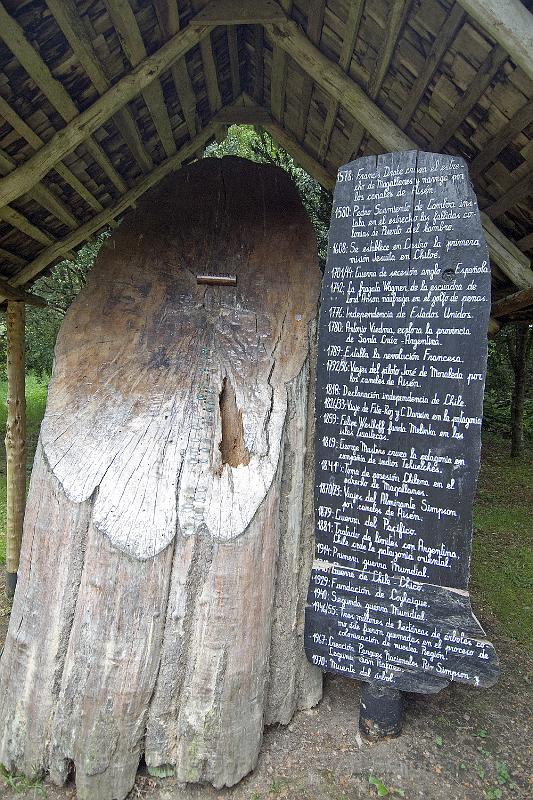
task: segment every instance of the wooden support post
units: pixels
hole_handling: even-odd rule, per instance
[[[9,300],[7,308],[7,377],[8,382],[7,405],[7,421],[5,442],[7,462],[7,515],[6,538],[6,593],[10,598],[14,594],[17,578],[25,505],[26,467],[26,413],[25,390],[25,303]]]

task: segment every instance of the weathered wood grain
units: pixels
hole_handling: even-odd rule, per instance
[[[313,423],[308,388],[319,279],[313,232],[294,187],[280,170],[235,159],[205,160],[167,179],[137,207],[104,247],[86,286],[67,314],[56,348],[56,359],[28,503],[20,584],[0,672],[0,762],[29,773],[37,767],[62,784],[74,768],[80,800],[110,800],[127,796],[143,753],[150,769],[172,771],[183,781],[209,781],[218,787],[234,784],[256,765],[264,723],[289,722],[296,709],[316,704],[321,694],[321,673],[306,662],[303,647],[303,611],[312,553],[312,488],[304,476],[311,475]],[[198,285],[197,274],[236,274],[237,286]]]

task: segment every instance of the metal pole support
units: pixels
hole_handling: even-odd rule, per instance
[[[400,735],[402,729],[403,715],[403,701],[401,691],[370,683],[363,683],[360,704],[359,730],[364,738],[375,741],[385,737],[394,737]]]

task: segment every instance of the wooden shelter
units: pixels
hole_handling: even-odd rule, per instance
[[[77,248],[105,226],[115,225],[143,193],[176,168],[198,157],[207,143],[232,123],[250,123],[266,129],[322,186],[333,188],[337,167],[360,155],[415,148],[463,155],[469,164],[491,258],[494,299],[490,331],[495,333],[503,322],[529,320],[533,315],[532,227],[533,157],[533,18],[530,0],[326,0],[95,0],[4,0],[0,5],[0,300],[8,300],[9,371],[8,470],[8,574],[16,575],[24,489],[23,302],[40,302],[27,291],[32,281],[59,260],[73,258]]]

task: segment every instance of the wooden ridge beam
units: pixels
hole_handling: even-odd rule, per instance
[[[147,55],[143,39],[134,13],[128,0],[104,0],[105,5],[120,40],[123,51],[133,68],[137,66],[146,59]],[[176,151],[176,145],[173,132],[160,81],[156,79],[143,88],[142,95],[152,118],[158,135],[167,157],[173,155]]]
[[[176,60],[182,57],[206,35],[209,29],[205,28],[187,26],[158,50],[115,84],[90,107],[76,116],[32,157],[22,164],[14,171],[0,180],[0,208],[26,192],[52,169],[69,153],[82,143],[122,107],[128,103],[172,64]]]
[[[431,149],[438,153],[454,134],[488,87],[497,73],[508,58],[508,54],[500,45],[496,45],[489,53],[480,67],[474,79],[463,95],[446,116],[442,125],[431,143]]]
[[[0,98],[0,114],[23,139],[35,150],[39,150],[45,143],[10,106],[1,96]],[[103,206],[74,174],[67,166],[60,162],[55,165],[54,170],[74,191],[80,195],[90,207],[97,211],[103,210]]]
[[[172,63],[170,69],[183,116],[191,137],[195,135],[199,128],[196,105],[196,97],[188,71],[185,56]],[[174,0],[153,0],[156,13],[164,41],[168,41],[179,32],[180,26],[179,14],[177,4]]]
[[[181,163],[191,157],[213,137],[220,122],[216,115],[206,127],[201,130],[193,139],[188,141],[182,148],[155,168],[149,175],[144,177],[137,185],[124,194],[112,208],[106,209],[81,226],[63,239],[52,243],[10,280],[10,286],[22,286],[29,282],[49,266],[64,256],[65,251],[69,251],[78,246],[122,214],[140,198],[146,191],[156,184],[170,172],[180,167]],[[5,298],[0,290],[0,301]]]
[[[60,82],[55,79],[47,65],[28,40],[24,31],[14,18],[8,14],[3,4],[0,1],[0,36],[24,69],[65,121],[69,123],[78,116],[79,112],[73,100]],[[100,166],[105,173],[119,191],[125,191],[127,187],[124,181],[114,168],[109,159],[100,146],[93,140],[88,140],[86,146],[91,156]]]
[[[497,319],[508,316],[533,304],[533,286],[510,295],[492,304],[491,311],[492,317]]]
[[[523,106],[519,110],[498,132],[489,138],[487,142],[483,144],[482,149],[478,155],[469,165],[469,171],[471,175],[476,176],[480,174],[486,166],[496,159],[499,154],[512,140],[516,135],[530,124],[533,120],[533,98]]]
[[[520,0],[464,0],[459,0],[466,12],[483,27],[490,36],[504,48],[516,65],[520,67],[531,80],[533,80],[533,15]]]
[[[517,203],[521,201],[527,196],[533,192],[533,171],[526,175],[495,201],[483,208],[483,210],[491,219],[495,219],[504,214]]]
[[[210,27],[262,24],[261,25],[277,21],[282,22],[287,18],[282,8],[283,2],[279,4],[274,0],[225,0],[216,0],[207,5],[190,20],[189,25],[193,27],[206,25]]]
[[[343,38],[339,60],[339,65],[344,72],[349,73],[350,67],[357,38],[364,7],[364,0],[352,0],[349,6],[347,20],[345,25]],[[318,159],[321,163],[325,162],[332,134],[339,108],[339,103],[334,99],[330,99],[319,146]],[[354,127],[357,123],[354,119]]]
[[[304,142],[311,102],[313,89],[313,77],[309,71],[304,70],[303,79],[299,100],[299,113],[295,131],[298,141]],[[309,0],[308,5],[308,13],[306,29],[308,39],[318,48],[320,41],[325,10],[325,0]]]
[[[47,5],[75,55],[96,89],[100,95],[105,93],[110,87],[111,83],[104,71],[101,62],[85,29],[74,0],[46,0]],[[153,166],[152,160],[145,148],[134,118],[129,109],[125,108],[119,110],[112,119],[134,158],[143,172],[149,172]]]
[[[462,26],[466,17],[465,13],[459,5],[455,3],[446,18],[433,43],[422,68],[415,82],[406,99],[398,116],[398,124],[401,128],[405,128],[417,107],[429,84],[442,58]]]

